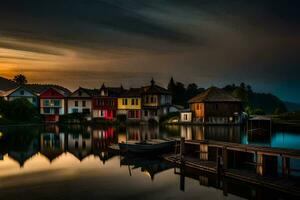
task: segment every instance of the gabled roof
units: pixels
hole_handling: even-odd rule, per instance
[[[124,90],[123,86],[117,87],[106,87],[104,83],[103,83],[100,89],[101,90],[96,90],[94,91],[98,93],[94,95],[96,96],[100,96],[101,95],[101,91],[103,90],[107,93],[108,97],[118,97]]]
[[[68,96],[71,92],[68,89],[58,85],[48,84],[26,84],[25,86],[33,91],[37,94],[39,95],[41,93],[45,91],[50,88],[52,88],[56,90],[60,93],[64,95],[64,96]]]
[[[124,90],[120,96],[123,97],[140,97],[142,93],[142,89],[140,88],[131,88],[128,90]]]
[[[142,90],[144,94],[170,94],[172,93],[168,90],[160,86],[156,85],[154,80],[152,78],[151,83],[149,86],[146,86],[142,87]]]
[[[36,93],[29,88],[25,86],[17,86],[19,87],[6,91],[1,93],[0,96],[5,96],[5,97],[10,95],[14,93],[16,91],[22,88],[25,90],[26,90],[34,95],[38,95]]]
[[[219,88],[215,87],[212,87],[194,97],[187,102],[189,103],[193,103],[210,102],[240,102],[240,100],[234,97],[225,91]]]
[[[79,87],[78,89],[68,95],[71,96],[76,93],[76,92],[81,90],[82,91],[84,92],[91,97],[95,94],[95,90],[94,89],[90,89]]]

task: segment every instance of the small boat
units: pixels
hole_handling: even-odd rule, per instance
[[[119,147],[121,152],[142,153],[157,153],[164,152],[169,149],[170,150],[174,146],[175,142],[176,141],[164,140],[158,139],[154,139],[152,140],[148,140],[140,142],[134,141],[128,141],[125,143],[119,143]]]

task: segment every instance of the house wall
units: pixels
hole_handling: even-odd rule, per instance
[[[143,96],[143,106],[150,106],[154,107],[159,106],[160,100],[158,95],[147,95],[149,94]]]
[[[234,114],[235,112],[240,113],[242,109],[241,103],[239,102],[218,102],[214,103],[205,103],[205,116],[207,117],[211,116],[218,117],[227,117],[234,116]]]
[[[129,110],[131,109],[136,110],[140,110],[141,108],[141,98],[135,97],[131,98],[118,98],[118,109],[121,110]]]
[[[200,120],[204,119],[205,114],[205,110],[204,103],[194,103],[190,104],[190,109],[193,113],[195,118],[197,119],[201,119]]]
[[[180,113],[180,121],[183,122],[191,122],[192,120],[192,113],[190,112],[184,112]]]
[[[68,99],[67,102],[68,113],[70,114],[73,113],[83,113],[84,108],[85,109],[87,109],[90,111],[87,113],[91,113],[92,109],[92,100],[90,99],[85,99],[79,98],[77,99]],[[76,106],[76,101],[78,104],[78,106]],[[84,103],[85,101],[85,105],[84,107]]]
[[[63,99],[40,99],[40,114],[45,115],[53,115],[57,114],[60,115],[64,115],[65,113],[65,100]],[[45,112],[48,111],[50,112]],[[57,111],[59,112],[56,112]]]
[[[160,105],[171,105],[172,103],[172,96],[170,95],[161,95],[160,98]]]
[[[31,92],[26,90],[27,89],[21,88],[19,88],[8,96],[7,97],[6,99],[9,101],[12,101],[16,99],[22,98],[26,99],[35,106],[37,107],[38,105],[38,99],[36,95]]]

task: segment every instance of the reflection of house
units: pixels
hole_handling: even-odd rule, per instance
[[[82,160],[86,157],[91,154],[92,146],[92,138],[90,133],[77,134],[75,133],[73,134],[68,134],[68,152],[72,153],[73,155],[81,161]]]
[[[180,133],[181,137],[183,137],[187,140],[215,140],[219,141],[230,142],[239,143],[241,140],[241,128],[238,126],[193,126],[184,125],[180,126]]]
[[[92,137],[93,142],[92,146],[93,152],[93,154],[99,157],[99,158],[103,163],[103,164],[108,160],[117,155],[116,152],[113,151],[109,149],[109,146],[115,143],[115,138],[114,129],[111,127],[107,129],[95,129],[92,131],[93,135],[93,139]]]
[[[8,156],[19,163],[20,167],[23,167],[26,161],[32,157],[36,154],[37,154],[39,149],[38,146],[38,140],[33,140],[25,151],[17,151],[11,150],[8,152]],[[0,159],[1,161],[1,157]]]
[[[40,153],[46,157],[47,157],[50,162],[52,161],[59,156],[65,151],[65,134],[63,133],[55,134],[57,133],[43,133],[42,135],[41,133],[40,149]]]
[[[127,120],[140,120],[141,118],[141,89],[137,88],[131,88],[128,90],[124,90],[118,99],[118,115],[123,115],[125,116]]]
[[[159,127],[157,126],[151,127],[145,126],[141,126],[143,127],[127,127],[127,140],[131,140],[142,141],[152,139],[158,139],[159,137]]]
[[[132,170],[133,169],[137,169],[140,168],[142,172],[151,178],[151,180],[154,180],[155,175],[167,170],[173,168],[173,165],[162,160],[155,158],[150,159],[152,158],[135,157],[137,156],[133,157],[126,156],[121,159],[120,161],[120,165],[133,166]],[[129,166],[129,173],[131,173],[130,169],[132,169]]]
[[[65,108],[66,108],[65,104],[65,100],[66,94],[61,91],[58,90],[53,88],[48,88],[40,94],[40,111],[41,115],[44,115],[45,119],[45,121],[57,122],[59,120],[59,116],[65,114]]]
[[[153,120],[159,121],[159,117],[161,116],[169,113],[169,109],[172,103],[172,97],[170,92],[164,88],[161,87],[155,84],[155,82],[152,78],[151,84],[150,86],[142,87],[142,98],[143,112],[142,119],[146,121],[150,119],[155,119]]]
[[[240,115],[242,111],[242,107],[241,102],[239,99],[233,97],[229,94],[223,90],[215,87],[212,87],[203,92],[188,101],[194,118],[194,122],[204,123],[211,124],[235,124],[240,123]]]
[[[92,96],[93,91],[88,89],[82,88],[81,87],[79,88],[68,96],[67,102],[68,114],[75,113],[82,113],[87,115],[88,117],[91,113],[92,107]]]
[[[16,99],[26,99],[32,104],[36,107],[38,107],[38,97],[35,92],[28,88],[23,86],[20,86],[16,88],[5,92],[5,93],[1,94],[3,95],[5,100],[10,101],[12,101]]]
[[[117,100],[119,96],[123,90],[123,87],[119,87],[115,88],[111,87],[107,87],[103,84],[99,91],[93,97],[92,107],[93,109],[93,118],[98,118],[108,120],[113,120],[116,118],[116,114],[118,107],[117,103],[118,104]]]

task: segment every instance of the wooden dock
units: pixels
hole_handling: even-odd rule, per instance
[[[223,171],[222,176],[235,179],[239,181],[245,182],[275,190],[293,195],[300,197],[300,184],[299,180],[294,180],[284,177],[273,177],[275,178],[268,177],[264,177],[260,176],[255,173],[245,170],[233,169],[227,169]],[[181,166],[192,168],[198,170],[217,174],[218,172],[217,167],[217,163],[212,161],[200,161],[199,159],[186,156],[184,157],[184,161],[179,159],[177,155],[172,154],[170,155],[165,155],[162,157],[166,160],[175,164],[179,167],[183,167]]]
[[[226,142],[210,140],[186,140],[185,143],[186,144],[196,145],[205,144],[211,147],[221,148],[224,149],[236,151],[254,153],[262,153],[263,155],[278,156],[300,159],[300,150],[294,149],[273,148],[269,147],[260,146],[254,145],[242,144]]]

